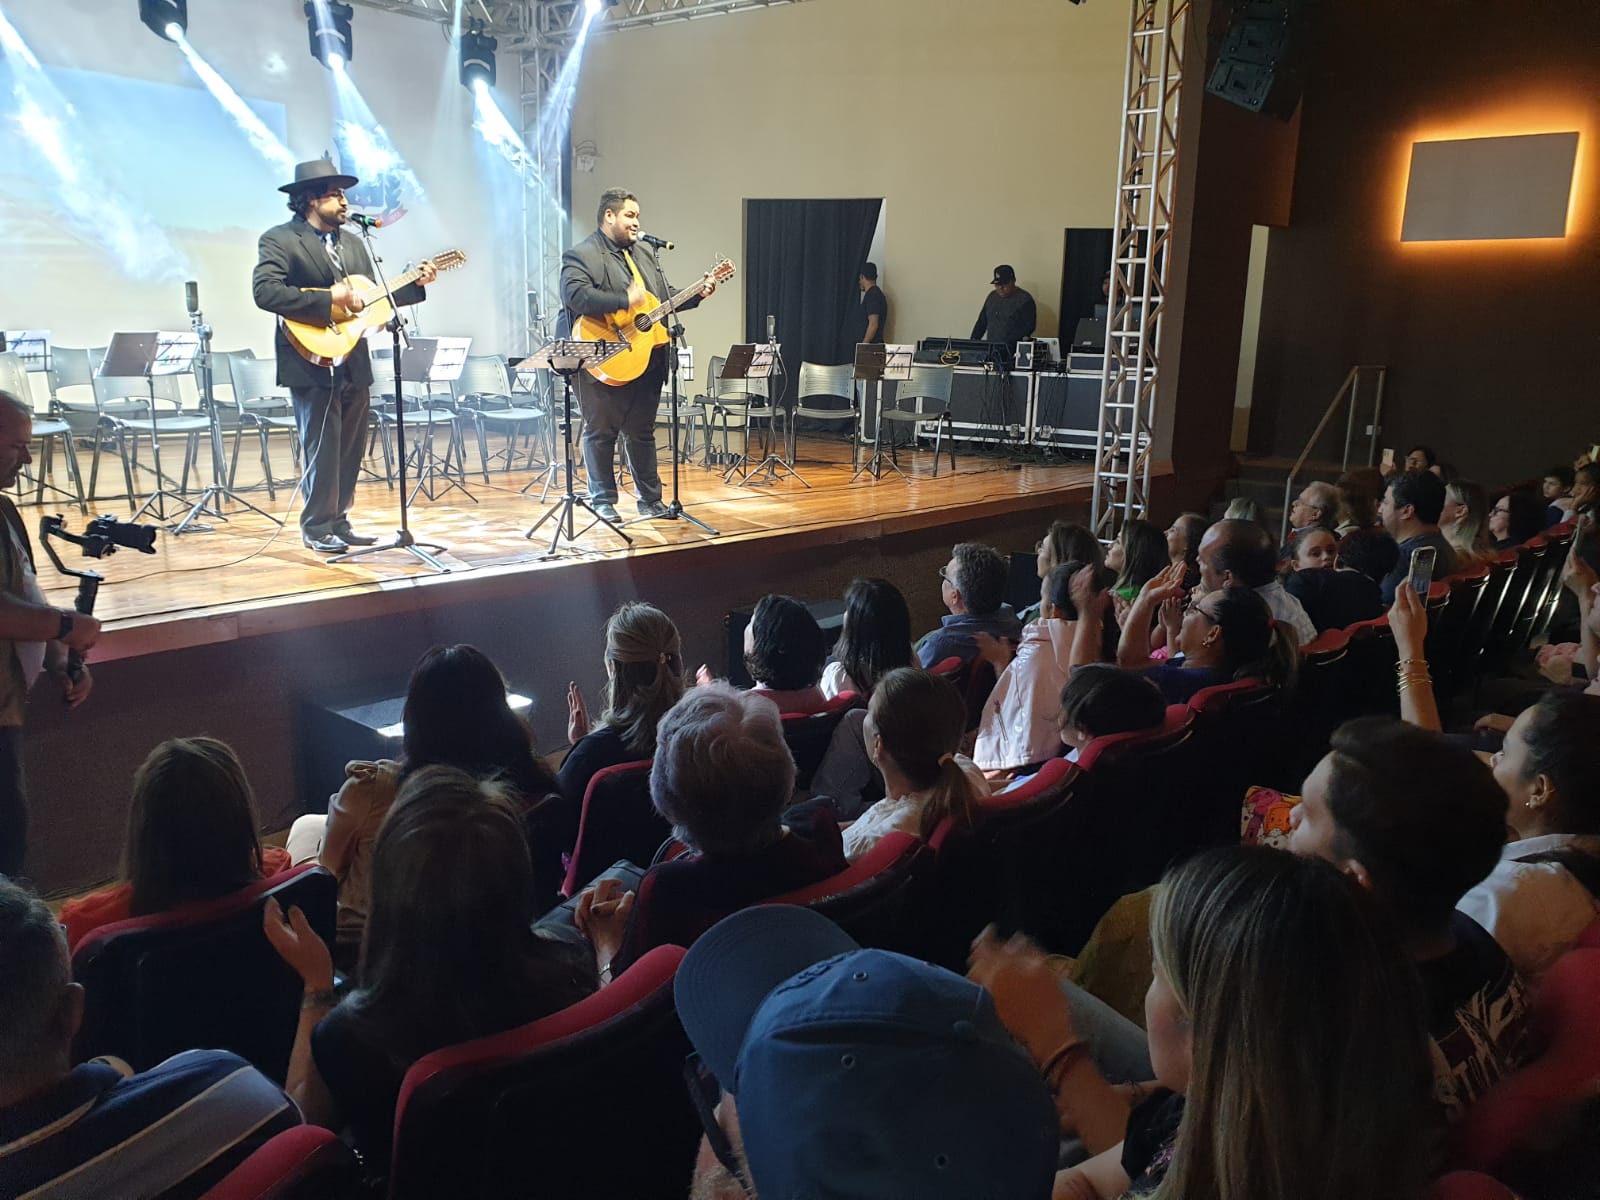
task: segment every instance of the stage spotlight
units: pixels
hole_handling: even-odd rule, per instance
[[[494,88],[496,80],[496,59],[497,39],[486,35],[481,22],[473,22],[460,36],[460,83],[471,91]]]
[[[312,56],[329,69],[338,70],[351,61],[353,57],[352,24],[353,6],[333,0],[306,0],[304,7]]]
[[[140,19],[153,32],[167,40],[176,42],[186,31],[187,19],[187,0],[139,0]]]
[[[598,15],[603,7],[602,0],[586,0],[586,11],[592,17]]]

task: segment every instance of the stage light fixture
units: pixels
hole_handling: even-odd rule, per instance
[[[481,22],[472,22],[460,36],[460,83],[474,93],[480,89],[492,89],[496,82],[496,61],[497,39],[486,35]]]
[[[354,11],[352,5],[334,0],[306,0],[304,10],[307,21],[311,55],[330,70],[340,69],[353,59],[352,19]]]
[[[592,17],[598,15],[603,7],[602,0],[586,0],[586,11]]]
[[[140,19],[150,30],[166,40],[175,41],[186,33],[187,19],[187,0],[139,0]]]

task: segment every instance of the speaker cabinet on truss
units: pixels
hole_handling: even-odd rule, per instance
[[[1302,83],[1299,56],[1304,40],[1304,0],[1278,0],[1274,2],[1237,4],[1214,55],[1206,90],[1240,107],[1286,120],[1292,117],[1301,97]]]

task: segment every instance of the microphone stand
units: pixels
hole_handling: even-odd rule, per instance
[[[391,333],[394,385],[394,406],[398,463],[399,528],[393,541],[347,551],[328,560],[337,563],[398,549],[403,550],[439,573],[449,573],[451,568],[434,556],[446,550],[442,545],[417,542],[409,528],[407,486],[407,453],[403,393],[403,361],[404,321],[382,268],[382,260],[372,243],[371,226],[358,225],[377,279],[390,306],[392,315],[387,327]],[[363,428],[359,436],[367,436]]]
[[[673,303],[676,294],[657,257],[657,264],[667,296],[667,311],[664,318],[669,336],[669,383],[670,413],[669,422],[672,462],[672,498],[665,513],[657,517],[639,517],[623,524],[630,525],[649,520],[681,520],[689,522],[713,537],[720,536],[719,531],[689,513],[680,501],[679,358],[679,339],[684,331],[677,319],[677,310]]]

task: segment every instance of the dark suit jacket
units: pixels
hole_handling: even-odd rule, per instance
[[[326,324],[331,321],[332,301],[328,291],[302,291],[306,288],[330,289],[335,281],[333,263],[317,231],[299,216],[266,231],[259,240],[258,262],[252,277],[254,303],[263,310],[307,324]],[[275,346],[278,385],[290,387],[330,387],[334,369],[314,365],[301,356],[288,339],[280,321],[276,329]],[[338,247],[346,274],[373,277],[372,264],[360,236],[342,231],[338,234]],[[346,382],[355,386],[370,386],[373,377],[368,349],[363,338],[344,362]],[[425,300],[425,289],[414,283],[399,290],[394,297],[402,307]]]
[[[628,307],[626,293],[632,278],[622,251],[599,229],[567,251],[562,258],[561,285],[563,305],[570,318],[608,314]],[[630,248],[646,289],[662,301],[670,298],[654,249],[642,242]],[[679,313],[697,307],[702,297],[696,295],[680,305]]]

